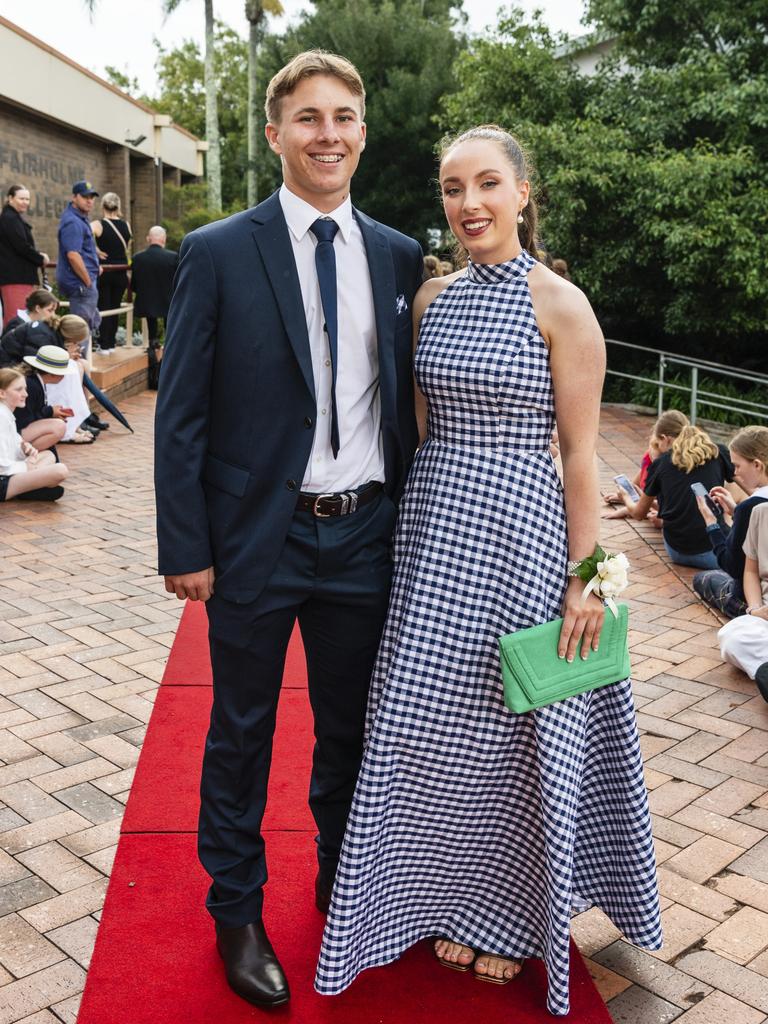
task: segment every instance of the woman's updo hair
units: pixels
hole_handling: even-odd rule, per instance
[[[518,182],[530,181],[533,175],[533,167],[522,146],[512,134],[495,124],[486,124],[469,129],[457,135],[444,138],[439,145],[439,157],[441,165],[449,153],[458,146],[468,141],[479,140],[491,141],[498,145],[513,169]],[[518,224],[518,233],[521,244],[535,259],[541,260],[540,245],[538,234],[538,211],[532,188],[527,204],[522,211],[523,222]]]
[[[121,205],[121,200],[118,194],[111,192],[106,192],[101,199],[101,206],[103,211],[116,212],[122,216]]]
[[[58,326],[58,331],[64,341],[80,342],[84,341],[88,338],[90,331],[87,323],[81,316],[74,314],[66,314],[60,318]]]
[[[749,425],[738,431],[729,444],[729,448],[741,457],[748,461],[758,461],[763,464],[764,470],[768,470],[768,427],[759,425]]]
[[[664,412],[660,415],[655,424],[652,431],[652,435],[658,438],[664,437],[668,437],[672,439],[676,438],[689,423],[687,416],[679,410],[670,409]]]

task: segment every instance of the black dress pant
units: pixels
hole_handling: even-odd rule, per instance
[[[206,907],[221,925],[235,928],[260,919],[267,871],[261,825],[266,804],[273,735],[286,651],[294,623],[298,619],[307,658],[309,699],[314,718],[315,742],[308,800],[318,829],[317,850],[320,871],[329,882],[333,880],[362,755],[365,713],[370,678],[386,613],[391,576],[391,542],[396,513],[393,503],[382,492],[373,502],[347,517],[321,519],[308,512],[296,512],[278,563],[263,593],[253,604],[236,604],[214,594],[207,605],[213,674],[214,702],[203,762],[198,848],[201,861],[212,880]]]
[[[118,309],[127,285],[127,275],[125,271],[112,271],[105,269],[98,279],[98,310]],[[109,316],[102,318],[99,330],[99,346],[103,349],[111,349],[115,347],[115,338],[119,320],[118,316]]]

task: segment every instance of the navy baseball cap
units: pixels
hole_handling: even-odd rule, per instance
[[[72,193],[76,195],[82,195],[86,197],[96,197],[100,195],[93,187],[89,181],[82,180],[82,181],[75,182],[72,188]]]

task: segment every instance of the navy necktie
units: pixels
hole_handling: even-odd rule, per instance
[[[338,330],[336,262],[333,240],[338,230],[338,224],[334,220],[320,218],[311,225],[310,230],[317,240],[315,255],[315,261],[325,322],[325,329],[329,343],[332,379],[331,384],[331,448],[335,460],[339,449],[339,428],[336,401],[336,385],[338,361]]]

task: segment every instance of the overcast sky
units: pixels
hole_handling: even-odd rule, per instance
[[[0,0],[0,15],[102,76],[105,64],[115,66],[138,80],[142,90],[152,94],[155,90],[153,37],[158,37],[166,49],[172,48],[188,37],[203,41],[203,3],[199,0],[186,0],[163,22],[160,0],[98,0],[96,15],[89,21],[84,0],[40,0],[25,4],[18,0]],[[586,31],[580,23],[583,7],[581,0],[515,0],[516,4],[528,11],[541,7],[551,28],[574,36]],[[471,31],[479,32],[494,23],[502,0],[465,0],[464,5]],[[247,31],[243,0],[213,0],[216,17],[245,35]],[[305,0],[282,0],[288,19],[293,18],[308,5]]]

